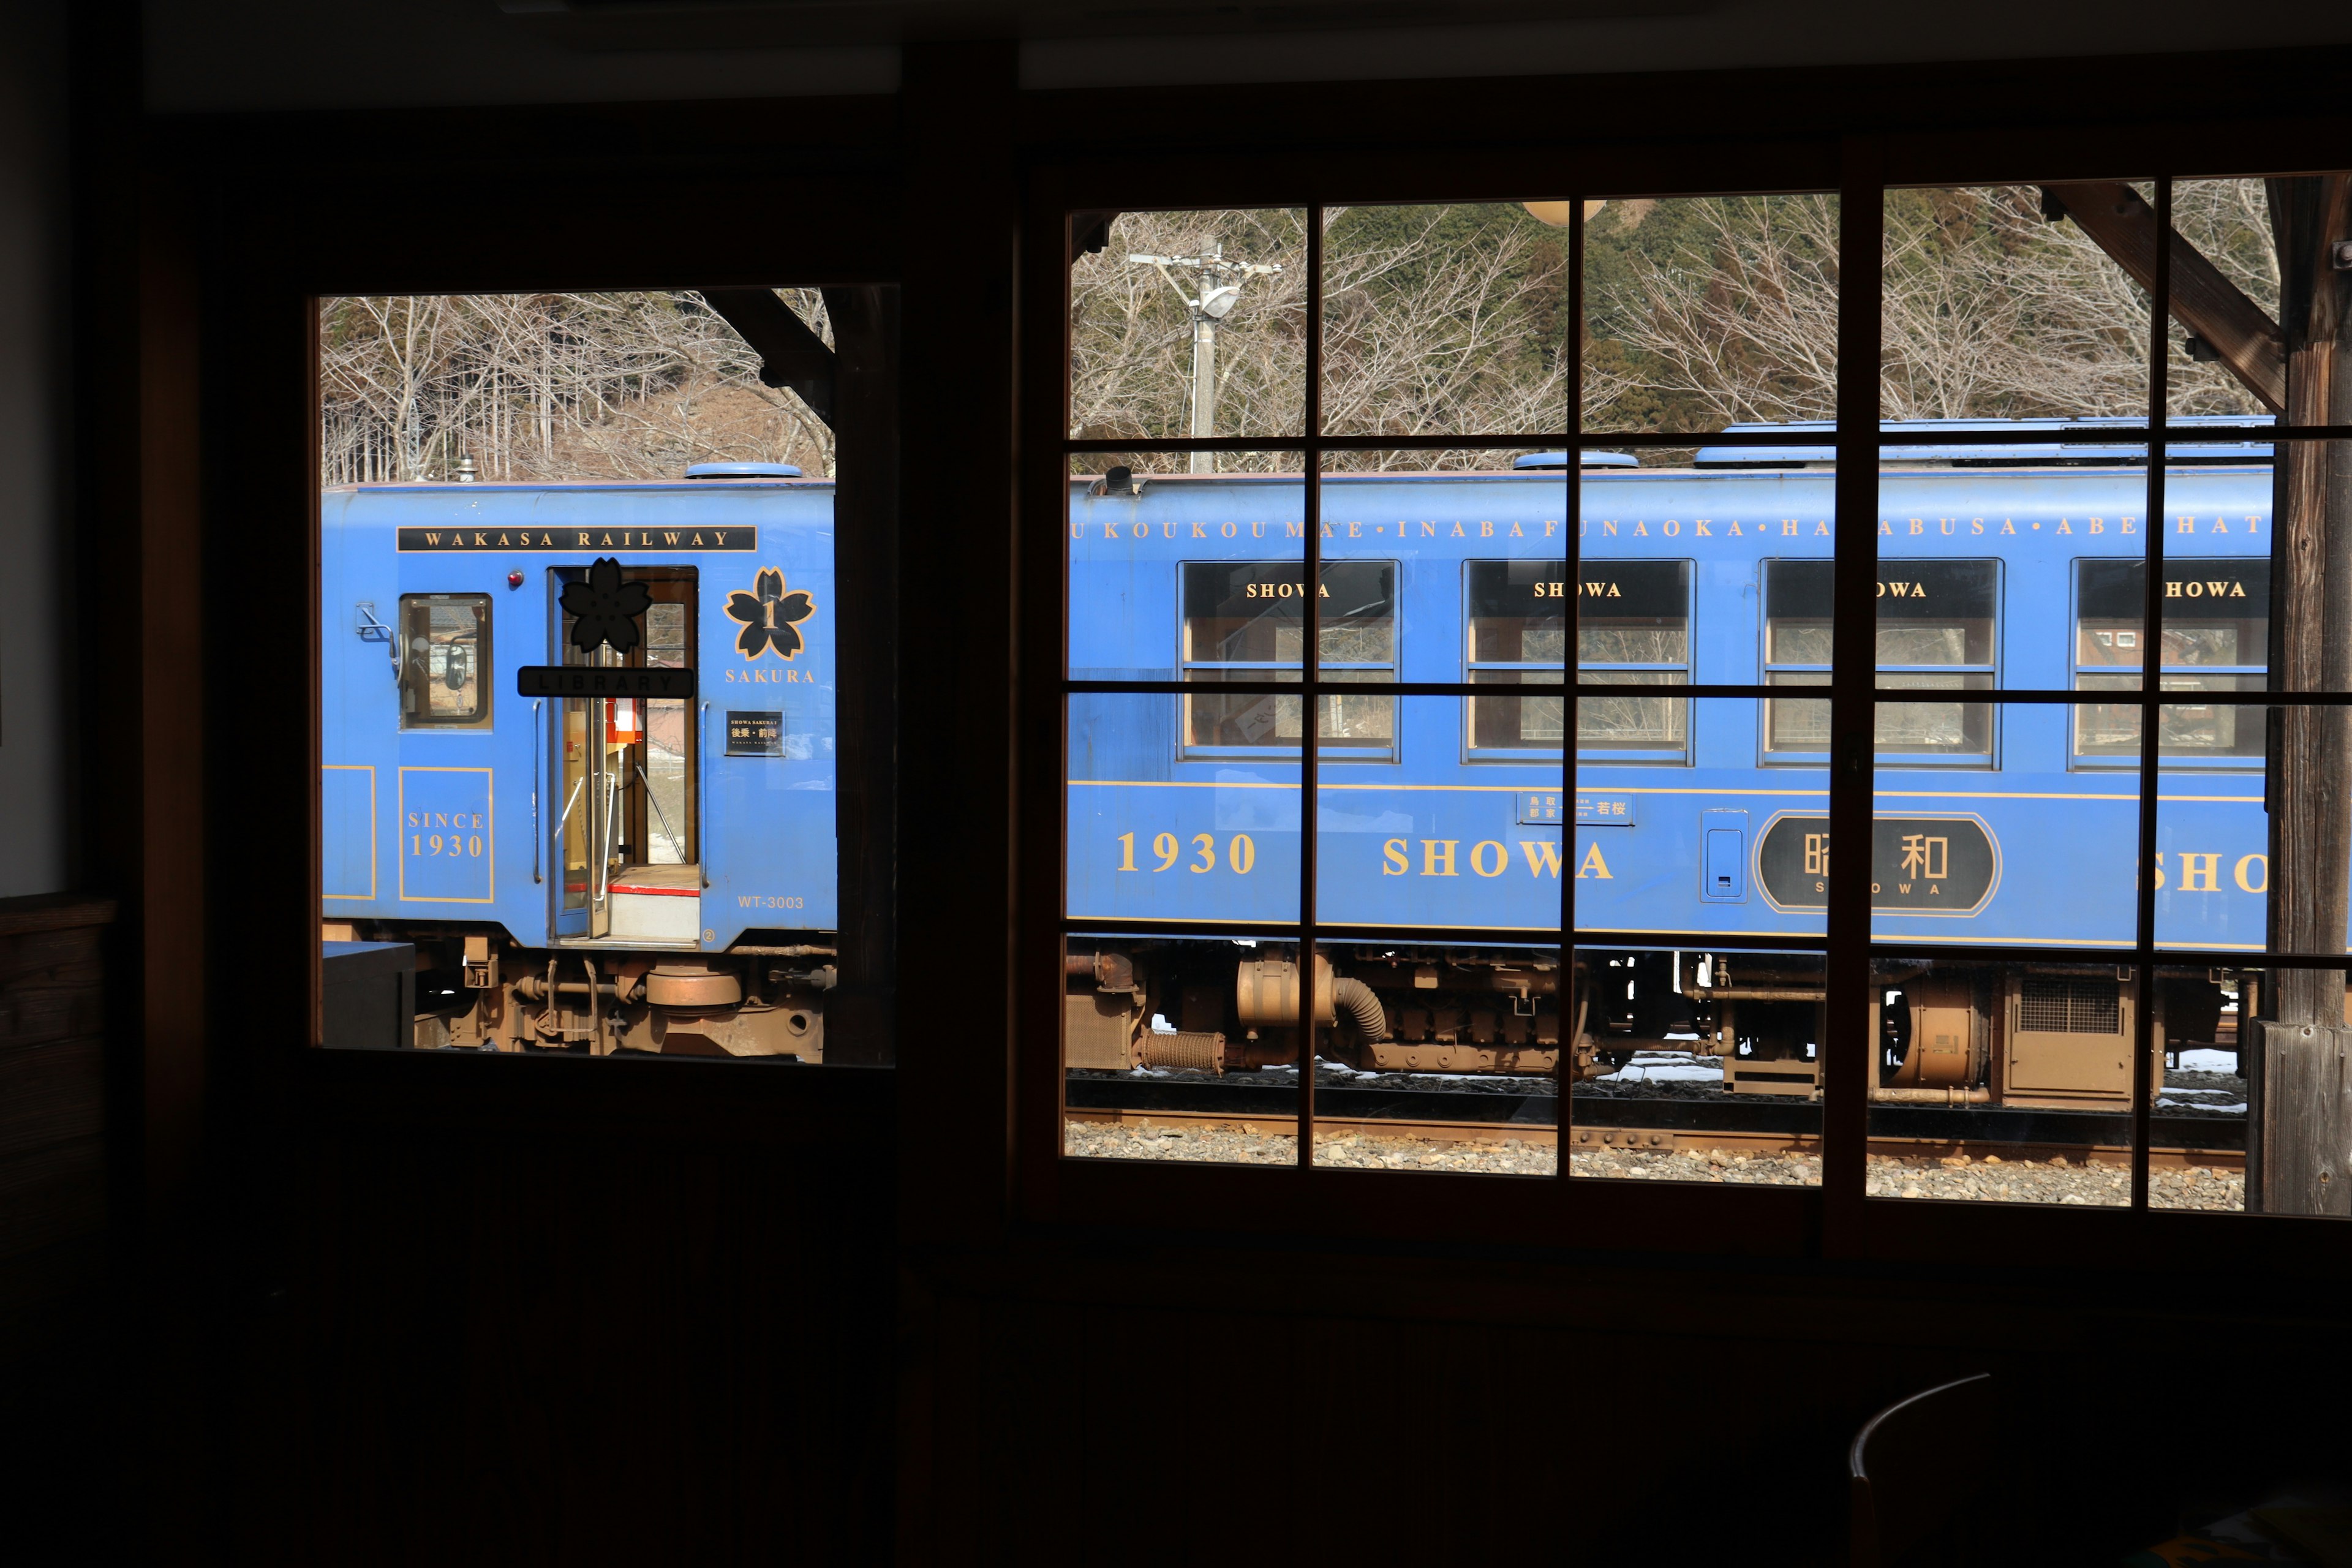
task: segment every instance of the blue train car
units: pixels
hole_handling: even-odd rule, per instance
[[[322,892],[330,934],[411,941],[419,946],[420,1043],[820,1057],[825,967],[781,961],[823,959],[835,923],[833,486],[784,467],[704,468],[685,482],[551,485],[411,484],[331,489],[322,499]],[[553,665],[693,669],[694,699],[520,697],[517,667]],[[615,637],[583,650],[565,594],[622,587]]]
[[[1834,454],[1792,426],[1787,448],[1706,448],[1685,469],[1587,453],[1580,477],[1575,582],[1564,568],[1568,495],[1559,455],[1500,473],[1335,475],[1320,493],[1322,661],[1337,679],[1495,685],[1495,697],[1332,695],[1319,725],[1317,914],[1325,925],[1411,932],[1432,962],[1363,964],[1370,984],[1464,993],[1397,1010],[1423,1037],[1361,1042],[1381,1065],[1544,1068],[1562,1034],[1540,958],[1467,959],[1461,944],[1554,939],[1567,877],[1583,934],[1676,933],[1698,956],[1711,939],[1818,938],[1826,904],[1827,702],[1798,692],[1828,680]],[[1882,464],[1878,637],[1882,685],[1920,693],[1880,707],[1873,876],[1876,935],[1933,953],[2000,943],[2130,948],[2137,859],[2137,710],[2106,704],[2000,704],[2000,691],[2137,689],[2147,495],[2141,455],[2100,432],[2052,423],[2046,446],[1968,444],[1969,425],[1929,426]],[[1199,683],[1181,695],[1074,695],[1069,711],[1067,913],[1109,932],[1151,921],[1163,969],[1205,948],[1168,938],[1189,924],[1235,934],[1296,919],[1301,825],[1298,699],[1217,692],[1219,681],[1295,679],[1303,656],[1304,493],[1296,476],[1157,477],[1140,484],[1076,479],[1069,500],[1072,677]],[[2196,701],[2196,692],[2262,689],[2266,646],[2271,478],[2266,447],[2177,447],[2168,479],[2162,656],[2166,689],[2158,934],[2168,946],[2261,950],[2266,881],[2261,710]],[[1964,1012],[1972,1083],[1994,1076],[2001,1019],[2042,1016],[2015,975],[1994,995],[1937,957],[1947,983],[1888,999]],[[1580,704],[1574,779],[1564,778],[1565,708],[1558,699],[1507,696],[1513,683],[1562,678],[1572,626],[1580,679],[1629,689]],[[1677,973],[1646,982],[1677,999],[1646,1022],[1619,1006],[1609,1025],[1635,1038],[1717,1022]],[[1811,1062],[1811,1008],[1793,1007],[1738,1053]],[[1278,1031],[1281,1008],[1195,1009],[1179,1036]],[[1692,700],[1672,694],[1689,683],[1790,687],[1788,697]],[[1568,1037],[1583,1062],[1606,1065],[1601,1009]],[[1109,1036],[1074,1006],[1085,1061],[1111,1065]],[[2113,1098],[2114,1061],[2097,1084],[2047,1089],[2047,1104]],[[1128,1057],[1192,1059],[1206,1047],[1157,1043],[1136,1032]],[[2174,1023],[2210,1030],[2204,994],[2175,1000]],[[2091,1006],[2127,1035],[2129,996]],[[2119,984],[2114,969],[2065,983],[2103,995]],[[1798,998],[1801,963],[1767,987]],[[1665,961],[1627,953],[1607,962],[1646,971]],[[1490,993],[1513,990],[1517,1028]],[[1770,961],[1737,961],[1752,984]]]

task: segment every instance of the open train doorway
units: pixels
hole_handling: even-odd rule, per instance
[[[701,930],[700,898],[706,882],[699,850],[699,760],[694,703],[685,699],[615,698],[565,699],[551,753],[555,764],[546,787],[562,805],[554,831],[556,858],[562,868],[556,932],[562,941],[694,946]],[[593,592],[588,568],[554,567],[557,657],[568,667],[692,669],[695,666],[698,574],[690,565],[620,567],[616,583],[623,593],[620,631],[591,650],[581,649],[573,585]]]

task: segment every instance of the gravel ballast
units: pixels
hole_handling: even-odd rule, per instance
[[[2072,1160],[1916,1159],[1873,1156],[1869,1163],[1867,1193],[1876,1197],[2032,1203],[2082,1206],[2120,1206],[2128,1200],[2128,1173],[2125,1167]],[[1066,1151],[1073,1156],[1288,1165],[1297,1159],[1294,1135],[1246,1121],[1168,1125],[1073,1121],[1066,1125]],[[1645,1152],[1580,1148],[1571,1154],[1570,1173],[1579,1177],[1730,1184],[1815,1185],[1821,1181],[1821,1161],[1815,1154],[1695,1150]],[[1451,1141],[1383,1137],[1347,1131],[1318,1142],[1318,1163],[1335,1167],[1548,1175],[1557,1171],[1554,1145],[1515,1139]],[[2152,1207],[2232,1212],[2242,1209],[2242,1178],[2237,1171],[2159,1167],[2151,1172]]]

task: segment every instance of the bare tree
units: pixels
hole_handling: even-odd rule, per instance
[[[691,461],[789,460],[814,474],[833,471],[832,432],[794,394],[759,384],[759,357],[692,292],[341,299],[321,303],[322,454],[330,484],[449,478],[467,458],[481,478],[505,479],[677,478]],[[814,290],[786,290],[784,300],[824,336],[830,332]]]
[[[2034,186],[1890,192],[1885,230],[1880,410],[1889,419],[2145,415],[2150,300],[2076,225],[2047,221]],[[1588,426],[1652,428],[1654,418],[1622,414],[1636,394],[1696,413],[1706,428],[1734,422],[1833,418],[1835,405],[1838,213],[1833,196],[1805,195],[1694,200],[1694,233],[1665,258],[1638,262],[1628,279],[1596,300],[1594,335],[1618,353],[1588,353]],[[2260,181],[2183,182],[2174,199],[2178,227],[2252,297],[2273,310],[2278,282]],[[2221,365],[2194,362],[2172,335],[2168,373],[2172,413],[2250,414],[2260,411]]]
[[[1425,207],[1366,214],[1351,225],[1349,208],[1325,211],[1324,427],[1350,434],[1486,434],[1559,428],[1565,422],[1564,331],[1544,322],[1566,288],[1557,237],[1517,208]],[[1195,255],[1219,247],[1227,258],[1278,262],[1283,271],[1245,284],[1238,308],[1220,324],[1215,367],[1217,428],[1241,437],[1297,434],[1302,420],[1307,293],[1303,213],[1278,211],[1122,214],[1100,254],[1080,258],[1072,271],[1071,434],[1102,439],[1181,436],[1189,432],[1192,312],[1157,268],[1129,263],[1129,255]],[[1335,454],[1339,468],[1437,468],[1489,465],[1493,458],[1474,453],[1402,452]],[[1227,469],[1295,469],[1297,455],[1231,453],[1221,460]]]

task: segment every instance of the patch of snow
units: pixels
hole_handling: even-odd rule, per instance
[[[2237,1072],[2238,1060],[2236,1052],[2212,1048],[2187,1049],[2176,1054],[2178,1067],[2183,1070],[2216,1072],[2233,1075]]]
[[[1720,1081],[1723,1075],[1719,1058],[1693,1054],[1640,1051],[1618,1072],[1605,1076],[1601,1081],[1614,1082],[1685,1081]]]

